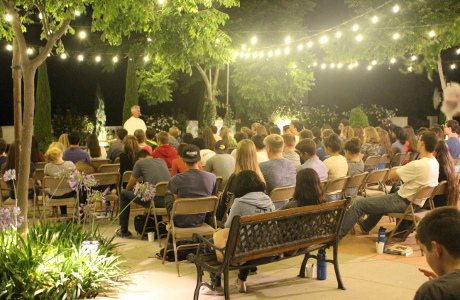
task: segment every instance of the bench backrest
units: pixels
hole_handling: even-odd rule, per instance
[[[224,259],[223,263],[236,263],[277,254],[313,245],[331,243],[338,240],[338,234],[347,205],[347,201],[343,200],[324,204],[277,211],[270,213],[261,214],[242,217],[236,216],[233,218],[225,251]]]

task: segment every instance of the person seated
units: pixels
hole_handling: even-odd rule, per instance
[[[293,199],[289,202],[280,208],[280,210],[301,207],[305,206],[322,204],[327,202],[326,193],[325,195],[324,189],[317,172],[311,168],[306,168],[299,171],[296,176],[296,184]]]
[[[178,147],[178,152],[179,158],[173,160],[172,162],[172,166],[170,171],[171,177],[175,176],[176,174],[183,173],[187,171],[187,167],[185,162],[183,160],[181,154],[182,156],[183,149],[188,145],[185,143],[181,143]],[[203,171],[203,168],[201,162],[198,162],[198,168]]]
[[[299,135],[300,133],[304,128],[303,124],[296,120],[292,120],[289,127],[292,134],[294,134],[296,140],[296,144],[298,143],[300,139]]]
[[[342,140],[342,142],[345,142],[349,140],[353,137],[354,137],[354,131],[352,127],[350,126],[344,126],[341,131],[340,133],[340,137]]]
[[[84,161],[88,163],[91,163],[91,161],[89,153],[83,150],[79,147],[80,141],[81,143],[81,136],[79,132],[77,131],[72,131],[72,132],[68,134],[68,139],[70,146],[66,149],[64,150],[63,155],[63,160],[66,161],[72,161],[74,164],[79,161]]]
[[[252,130],[251,129],[251,128],[246,127],[242,127],[240,130],[240,132],[245,133],[248,139],[251,139],[253,135],[254,135]]]
[[[348,172],[348,165],[346,159],[339,153],[342,149],[342,143],[339,138],[338,135],[334,133],[328,137],[323,141],[326,153],[330,156],[326,159],[324,161],[328,171],[328,180],[332,180],[338,178],[347,176]],[[340,192],[335,194],[331,194],[327,196],[329,201],[336,201],[342,199],[342,193]]]
[[[420,188],[427,185],[432,185],[434,186],[438,184],[439,170],[439,164],[433,154],[438,143],[438,136],[433,132],[429,131],[423,133],[418,142],[417,149],[420,153],[420,159],[412,161],[405,165],[389,173],[388,179],[393,180],[401,180],[404,182],[397,192],[380,196],[365,198],[356,200],[346,212],[339,236],[340,240],[346,235],[357,222],[360,227],[363,234],[368,234],[378,223],[383,215],[390,213],[403,213],[411,202]],[[369,215],[365,220],[359,219],[364,215]]]
[[[146,139],[145,133],[142,129],[138,129],[134,131],[134,136],[136,137],[140,149],[144,149],[148,151],[151,156],[153,151],[151,147],[145,143],[145,137]]]
[[[417,227],[415,237],[418,244],[425,255],[427,262],[433,271],[431,271],[420,268],[419,269],[429,280],[419,287],[414,297],[414,300],[451,299],[460,299],[460,211],[455,207],[442,207],[430,211],[420,222]]]
[[[177,151],[179,144],[179,142],[177,138],[180,132],[179,128],[175,126],[172,126],[169,130],[168,135],[169,133],[169,145],[173,145],[176,150]]]
[[[211,131],[215,141],[217,142],[218,141],[222,139],[220,135],[218,134],[218,130],[217,126],[213,125],[210,125],[209,128]]]
[[[406,143],[407,138],[403,131],[401,127],[395,127],[392,134],[394,139],[396,140],[392,145],[391,147],[392,151],[393,154],[404,153],[405,153],[406,147],[405,145]]]
[[[56,177],[62,174],[67,173],[70,175],[76,168],[75,164],[71,161],[63,161],[63,153],[61,149],[57,147],[51,147],[46,151],[45,156],[46,160],[50,162],[44,166],[44,176],[51,176]],[[49,191],[53,199],[61,199],[75,197],[76,193],[69,187],[65,188],[58,188],[53,191]],[[67,205],[60,206],[61,215],[66,216],[67,214],[67,207]]]
[[[277,187],[294,186],[296,182],[296,172],[294,166],[289,160],[284,158],[282,154],[282,151],[284,147],[284,139],[279,135],[272,134],[266,137],[264,141],[269,160],[259,164],[262,173],[266,182],[267,188],[266,193],[270,194],[273,189]],[[285,204],[288,200],[287,198],[286,201],[277,202],[275,206],[278,208]]]
[[[301,140],[309,138],[309,139],[313,139],[314,136],[313,135],[312,131],[307,129],[302,130],[299,134],[299,141],[301,141]]]
[[[360,157],[360,139],[353,137],[344,143],[344,147],[345,153],[345,157],[347,161],[348,167],[348,171],[347,175],[351,177],[357,174],[360,174],[364,172],[364,163]],[[346,189],[346,196],[354,197],[357,195],[359,187],[351,187]]]
[[[364,128],[364,138],[362,146],[360,151],[362,160],[365,161],[370,156],[377,156],[379,155],[380,145],[380,138],[375,128],[370,126]]]
[[[231,155],[227,153],[228,147],[228,143],[224,140],[216,141],[215,150],[216,155],[212,156],[207,162],[204,170],[208,172],[213,172],[217,176],[221,176],[223,181],[226,181],[229,177],[235,170],[235,159]]]
[[[321,129],[317,127],[313,127],[311,130],[313,135],[313,139],[316,145],[317,150],[323,147],[323,145],[321,141]]]
[[[279,127],[277,126],[271,126],[269,130],[269,134],[276,134],[281,135],[281,131]]]
[[[143,180],[155,186],[158,182],[167,181],[171,179],[170,173],[164,160],[159,158],[152,158],[147,150],[141,149],[137,154],[137,160],[134,166],[132,174],[126,187],[126,189],[123,189],[120,195],[120,208],[119,223],[120,227],[117,231],[118,236],[124,238],[128,238],[132,237],[132,233],[128,230],[131,201],[146,208],[150,206],[150,201],[142,201],[140,197],[137,197],[134,193],[134,188],[137,182],[137,179],[142,176]],[[165,207],[165,202],[164,197],[155,197],[154,200],[155,206],[160,208]]]
[[[113,163],[114,163],[116,159],[120,157],[120,155],[122,152],[123,141],[124,139],[127,135],[127,130],[122,128],[121,128],[117,130],[117,134],[118,138],[116,142],[112,143],[109,148],[107,154],[107,158],[109,158],[112,164]]]
[[[286,134],[282,135],[284,142],[284,146],[282,156],[283,154],[283,157],[291,161],[295,168],[299,167],[301,164],[299,155],[295,152],[296,140],[294,135],[292,134]]]
[[[246,133],[240,132],[238,132],[234,134],[234,138],[236,142],[237,146],[241,140],[248,139],[248,137]],[[231,155],[235,158],[237,157],[237,148],[236,148],[232,151]]]
[[[122,152],[120,155],[120,166],[119,171],[121,176],[120,177],[120,182],[124,181],[122,180],[123,174],[127,171],[132,171],[135,163],[137,160],[137,154],[140,150],[137,140],[134,136],[130,135],[127,135],[123,141]],[[125,186],[122,187],[125,188]]]
[[[264,136],[268,135],[268,133],[266,127],[262,125],[259,125],[256,129],[256,135],[259,135]]]
[[[460,142],[458,139],[457,130],[459,127],[459,122],[455,120],[448,120],[444,129],[444,133],[446,134],[448,138],[446,141],[447,144],[451,155],[454,159],[458,158],[460,155]]]
[[[459,196],[458,175],[455,169],[454,163],[449,151],[447,144],[444,140],[440,140],[435,150],[434,155],[439,164],[439,175],[438,182],[447,181],[447,194],[437,195],[433,198],[433,202],[435,207],[448,206],[457,206]]]
[[[330,157],[326,152],[324,144],[325,139],[327,139],[330,135],[334,134],[333,130],[331,129],[326,129],[322,131],[321,132],[321,137],[322,141],[321,143],[322,147],[321,148],[317,148],[317,154],[321,161],[323,161],[328,158]]]
[[[269,160],[265,147],[264,142],[264,136],[260,135],[254,135],[251,139],[254,143],[256,148],[258,161],[259,163],[264,162]]]
[[[307,168],[314,169],[317,173],[321,181],[328,180],[328,173],[326,165],[319,158],[316,154],[316,146],[315,142],[311,139],[304,139],[297,144],[296,149],[299,151],[302,158],[305,162],[301,165],[296,168],[296,171],[299,172],[302,170]]]
[[[188,133],[184,133],[182,139],[182,143],[188,144],[192,144],[194,138],[192,134],[187,132]]]
[[[157,142],[155,140],[156,134],[157,134],[155,129],[153,128],[147,128],[146,133],[145,131],[146,138],[145,143],[151,147],[152,149],[153,152],[158,146]]]
[[[176,150],[175,150],[174,146],[169,145],[169,136],[167,132],[161,131],[161,132],[157,134],[157,141],[159,146],[155,149],[151,155],[153,158],[159,158],[163,159],[166,163],[168,168],[171,168],[173,159],[179,158],[179,157]]]
[[[68,149],[66,148],[70,147],[70,143],[68,138],[68,134],[66,133],[62,134],[61,134],[58,140],[59,144],[60,142],[64,147],[64,149]]]
[[[223,126],[220,131],[219,134],[221,136],[222,140],[226,141],[229,148],[233,148],[236,147],[235,141],[233,139],[230,133],[230,129],[226,126]]]
[[[194,140],[193,138],[192,144],[196,145],[200,150],[201,163],[203,167],[206,165],[207,160],[216,154],[215,152],[211,150],[206,148],[205,141],[203,138],[195,138]]]
[[[39,149],[39,145],[37,140],[35,136],[32,136],[31,153],[31,162],[34,163],[41,162],[45,162],[45,160],[43,154]]]
[[[198,163],[201,159],[200,154],[200,149],[194,145],[187,145],[182,152],[182,158],[187,166],[187,171],[176,175],[170,180],[167,186],[173,197],[166,197],[166,208],[169,214],[171,213],[174,203],[174,201],[180,198],[201,198],[214,195],[216,191],[216,177],[214,174],[198,169]],[[174,217],[174,225],[178,227],[197,227],[202,225],[205,220],[205,214],[193,214],[191,215],[179,215]]]
[[[252,124],[250,129],[252,133],[252,136],[257,135],[257,126],[258,128],[261,124],[256,122]]]
[[[5,150],[6,152],[7,145],[6,141],[2,138],[0,138],[0,167],[6,162],[7,158],[6,154],[5,156]]]
[[[96,134],[89,134],[87,137],[87,150],[86,150],[90,155],[91,159],[105,159],[107,158],[107,154],[105,148],[105,147],[99,145],[99,142]]]

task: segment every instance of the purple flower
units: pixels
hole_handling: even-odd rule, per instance
[[[146,202],[151,200],[155,197],[156,193],[156,190],[155,186],[150,183],[146,182],[144,183],[137,183],[134,189],[134,194],[142,200],[140,201],[142,201]]]
[[[87,199],[89,203],[93,203],[98,201],[105,202],[105,198],[106,192],[103,193],[103,192],[97,190],[93,190],[88,193],[88,197]]]
[[[83,172],[76,171],[71,174],[68,178],[68,182],[71,188],[75,191],[79,191],[83,190],[88,191],[92,187],[97,185],[97,180],[92,175],[86,174]]]
[[[6,182],[11,180],[15,180],[16,178],[16,176],[15,169],[10,169],[6,171],[5,172],[3,176],[4,181]]]
[[[19,216],[20,212],[20,208],[16,207],[15,207],[11,209],[4,208],[4,209],[0,208],[0,230],[8,230],[13,228],[14,227],[18,227],[22,224],[24,220],[24,216]]]

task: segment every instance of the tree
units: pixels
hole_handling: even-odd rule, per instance
[[[51,116],[51,94],[47,70],[47,65],[45,61],[38,69],[37,83],[36,100],[36,107],[34,123],[34,134],[39,142],[40,150],[44,152],[53,139],[52,133]]]
[[[365,127],[369,126],[369,122],[367,117],[363,110],[359,107],[358,107],[351,110],[349,120],[350,126],[354,127],[357,126]]]
[[[123,124],[132,116],[131,110],[132,106],[138,105],[138,97],[139,99],[138,91],[136,71],[135,67],[135,63],[132,58],[128,58],[128,62],[126,74],[126,80],[125,99],[123,107]]]
[[[326,59],[336,62],[353,63],[359,60],[375,61],[378,65],[388,63],[393,58],[398,59],[406,66],[400,70],[404,72],[411,71],[421,73],[426,70],[430,79],[433,72],[438,71],[443,89],[446,85],[442,64],[442,51],[460,44],[460,18],[457,14],[460,10],[460,2],[456,0],[434,0],[430,1],[408,0],[401,3],[397,12],[392,12],[391,1],[382,5],[382,1],[374,0],[349,0],[344,1],[359,14],[364,14],[355,22],[369,22],[361,25],[359,33],[364,37],[360,43],[356,41],[357,34],[348,29],[354,24],[348,23],[336,29],[344,33],[340,39],[335,39],[323,46],[327,54]],[[374,15],[379,19],[374,25],[370,20]],[[413,60],[412,55],[423,55]],[[378,10],[374,8],[381,6]]]
[[[123,37],[128,37],[134,33],[148,33],[153,37],[171,28],[161,26],[162,15],[181,20],[197,13],[201,9],[209,14],[213,13],[212,6],[213,2],[208,0],[181,0],[167,1],[163,6],[151,0],[128,1],[120,0],[103,1],[93,0],[82,1],[70,0],[64,2],[53,0],[48,1],[22,0],[1,0],[0,15],[8,15],[8,18],[0,18],[0,38],[15,39],[13,53],[18,53],[21,60],[21,68],[24,84],[24,112],[22,122],[22,139],[19,143],[19,147],[18,198],[19,206],[25,219],[19,230],[22,234],[27,232],[27,212],[28,176],[30,165],[30,155],[35,103],[34,95],[35,91],[34,83],[36,70],[46,59],[55,46],[57,54],[64,51],[64,45],[60,39],[66,32],[75,33],[69,24],[76,19],[76,12],[85,12],[87,7],[91,6],[92,11],[91,18],[91,30],[102,32],[101,39],[112,45],[118,45],[123,41]],[[33,37],[34,32],[39,34],[34,37],[43,40],[43,50],[35,58],[30,58],[27,52],[26,31],[31,33],[27,38]],[[207,29],[200,26],[218,26],[212,16],[207,18],[205,14],[202,19],[197,19],[194,27],[188,28],[191,33],[198,35]],[[233,5],[238,2],[231,0],[219,0],[218,3],[222,5]],[[176,48],[183,48],[187,46],[179,42]],[[32,26],[35,30],[28,31]],[[19,117],[15,122],[19,124]]]
[[[97,85],[96,95],[95,99],[94,108],[94,114],[95,112],[94,119],[95,128],[94,132],[98,137],[100,139],[104,139],[105,141],[107,133],[105,128],[106,122],[105,104],[103,95],[99,85]]]
[[[256,1],[246,0],[241,2],[241,8],[231,8],[224,10],[231,16],[224,28],[232,38],[236,56],[250,56],[248,57],[239,57],[232,66],[233,75],[231,77],[237,92],[234,99],[237,115],[245,114],[253,120],[271,118],[273,112],[281,108],[294,108],[299,106],[302,99],[313,84],[314,78],[313,73],[309,65],[313,64],[313,54],[304,50],[300,51],[285,41],[288,31],[291,35],[290,39],[295,40],[304,35],[306,30],[305,21],[306,16],[314,9],[314,1],[292,0],[268,0]],[[279,45],[280,54],[266,52],[265,47],[271,45]],[[249,43],[254,36],[257,42],[253,44]],[[241,53],[241,45],[247,49]],[[250,27],[251,33],[246,32]]]

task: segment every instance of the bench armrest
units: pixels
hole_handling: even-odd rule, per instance
[[[225,249],[225,247],[218,247],[212,243],[207,239],[203,237],[200,233],[194,233],[193,236],[193,240],[199,243],[201,248],[203,243],[204,244],[208,247],[215,249],[223,253]]]

